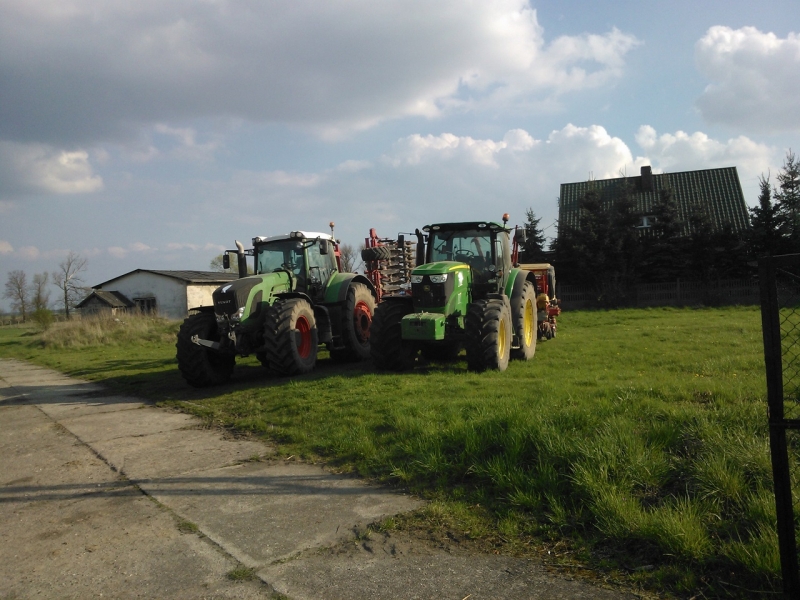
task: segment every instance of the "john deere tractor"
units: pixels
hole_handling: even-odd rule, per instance
[[[405,370],[413,367],[419,354],[431,359],[453,358],[465,347],[468,369],[475,371],[490,369],[505,370],[511,357],[528,360],[534,356],[537,337],[536,279],[533,273],[513,266],[510,233],[515,232],[515,243],[524,239],[524,230],[506,228],[508,216],[504,215],[503,224],[488,221],[432,224],[417,232],[417,265],[410,275],[410,294],[385,297],[375,312],[371,334],[371,356],[376,367],[391,370]]]
[[[326,345],[333,359],[345,361],[368,358],[370,350],[370,328],[376,303],[374,286],[365,276],[341,272],[338,245],[331,234],[295,231],[287,235],[253,238],[253,249],[245,251],[241,243],[235,243],[240,278],[213,291],[213,307],[199,309],[185,320],[179,331],[177,341],[177,358],[180,372],[189,384],[200,387],[223,383],[231,377],[236,357],[254,354],[269,371],[277,375],[295,375],[309,372],[315,367],[319,345]],[[254,274],[248,275],[247,255],[253,256]],[[228,252],[223,255],[224,266],[229,267]]]

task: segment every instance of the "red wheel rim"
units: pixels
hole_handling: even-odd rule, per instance
[[[359,300],[354,309],[354,329],[357,336],[361,342],[365,342],[369,340],[372,317],[369,307],[365,302]]]
[[[300,316],[297,320],[295,326],[296,330],[300,333],[300,342],[297,348],[298,353],[301,358],[306,358],[310,355],[312,342],[311,329],[309,322],[304,316]]]

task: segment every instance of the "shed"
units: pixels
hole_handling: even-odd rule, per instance
[[[116,315],[129,309],[136,305],[122,294],[114,291],[93,290],[89,295],[76,305],[76,308],[81,310],[81,315],[87,316],[92,315]]]
[[[161,316],[172,319],[184,319],[190,310],[213,305],[212,293],[217,287],[238,279],[238,274],[219,272],[159,270],[137,269],[130,272],[93,286],[94,291],[113,292],[117,297],[120,295],[129,300],[138,310],[148,313],[157,313]]]

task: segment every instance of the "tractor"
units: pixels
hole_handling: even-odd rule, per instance
[[[376,294],[372,283],[362,275],[341,272],[339,247],[332,234],[301,231],[294,231],[286,235],[252,238],[253,248],[246,251],[240,242],[236,241],[236,250],[226,251],[222,258],[225,269],[230,267],[229,253],[236,253],[240,278],[213,291],[213,306],[196,309],[181,325],[177,338],[177,361],[182,376],[191,386],[202,387],[224,383],[231,377],[236,357],[254,354],[268,371],[281,377],[307,373],[315,367],[319,346],[325,344],[333,360],[350,362],[370,357],[370,328],[376,304]],[[248,275],[248,256],[253,256],[253,275]]]
[[[502,224],[486,221],[431,224],[416,232],[416,265],[410,273],[410,289],[384,297],[376,309],[371,330],[371,355],[376,368],[396,371],[412,369],[419,354],[428,359],[453,359],[465,347],[468,367],[471,371],[505,370],[511,357],[529,361],[534,356],[537,338],[537,281],[534,273],[515,266],[518,243],[525,240],[525,229],[507,227],[508,215],[504,215]],[[513,231],[514,250],[510,244]]]

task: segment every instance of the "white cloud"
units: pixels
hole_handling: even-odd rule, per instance
[[[736,166],[741,173],[759,173],[769,171],[771,162],[775,159],[776,149],[763,144],[755,142],[744,136],[733,138],[724,142],[712,139],[706,133],[698,132],[690,134],[680,131],[658,135],[653,127],[645,125],[640,127],[636,135],[636,141],[660,170],[671,172]]]
[[[112,256],[120,259],[125,258],[132,253],[151,253],[157,251],[157,249],[141,242],[131,242],[126,248],[119,246],[113,246],[108,248],[108,253]]]
[[[699,70],[711,81],[698,100],[698,105],[705,119],[713,123],[720,123],[761,133],[800,132],[800,58],[800,35],[791,32],[786,38],[780,38],[772,33],[764,33],[753,27],[746,27],[736,30],[722,26],[711,27],[696,46],[696,59]]]
[[[20,248],[16,251],[16,255],[21,258],[27,260],[35,260],[39,258],[41,253],[37,247],[33,246],[25,246]]]
[[[8,242],[4,240],[0,240],[0,254],[9,254],[13,252],[14,250],[13,246]]]
[[[127,5],[96,0],[75,0],[57,11],[49,0],[31,0],[25,3],[0,3],[0,79],[7,82],[0,114],[0,138],[46,141],[60,146],[114,138],[132,139],[142,124],[159,125],[162,134],[179,138],[184,148],[207,151],[214,142],[198,144],[191,131],[167,125],[200,117],[242,118],[249,121],[298,124],[330,136],[368,127],[385,120],[410,116],[433,117],[456,110],[528,106],[566,93],[605,85],[621,76],[626,55],[639,42],[632,36],[616,29],[548,40],[528,0],[446,0],[431,2],[424,0],[355,0],[345,3],[321,3],[310,0],[296,0],[290,3],[245,3],[141,0]]]
[[[66,151],[43,144],[23,144],[0,141],[0,189],[7,192],[47,192],[57,194],[74,194],[95,192],[103,188],[103,181],[101,177],[94,174],[89,159],[88,151],[82,150]]]

